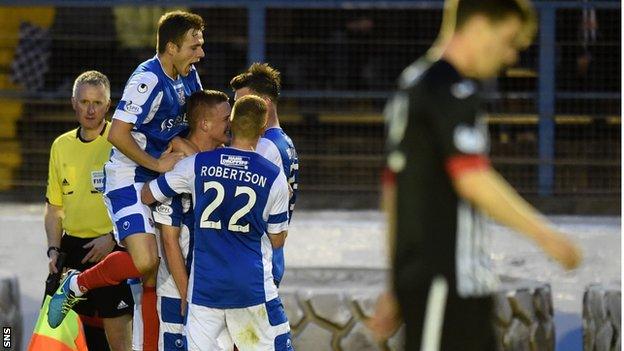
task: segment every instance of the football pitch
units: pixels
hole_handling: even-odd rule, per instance
[[[619,283],[621,275],[621,219],[617,217],[554,216],[550,218],[558,228],[572,236],[583,249],[584,262],[576,271],[565,272],[557,265],[548,259],[532,244],[498,225],[490,224],[489,229],[492,238],[491,253],[496,271],[503,275],[551,283],[554,301],[556,331],[559,350],[573,351],[582,349],[581,319],[582,307],[582,297],[585,286],[590,283]],[[314,286],[320,283],[309,283],[297,276],[287,274],[283,282],[283,289],[297,289],[299,285],[307,290],[321,289],[325,291],[342,289],[383,290],[383,279],[378,279],[378,275],[369,279],[361,279],[362,272],[383,272],[388,265],[386,239],[384,235],[385,224],[383,215],[377,211],[300,211],[295,213],[285,248],[286,270],[299,271],[310,269],[325,271],[330,275],[337,269],[342,272],[351,270],[361,272],[354,275],[340,274],[325,281],[324,286]],[[26,346],[32,332],[40,305],[47,273],[46,243],[43,222],[43,205],[1,204],[0,209],[1,234],[0,249],[0,269],[16,274],[20,284],[24,339],[22,345]]]

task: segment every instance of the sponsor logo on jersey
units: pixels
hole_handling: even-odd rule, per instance
[[[164,204],[161,204],[156,207],[156,209],[157,213],[165,215],[170,215],[174,212],[173,211],[172,207]]]
[[[144,83],[142,83],[137,86],[137,91],[140,93],[146,93],[148,90],[148,85]]]
[[[182,125],[188,125],[188,121],[186,117],[186,112],[185,114],[175,117],[177,118],[172,118],[164,120],[161,124],[161,132],[164,132],[165,130],[169,130],[177,126]]]
[[[245,156],[233,155],[222,154],[221,157],[220,164],[224,166],[238,168],[247,170],[248,168],[249,161],[249,157]]]
[[[142,113],[142,109],[141,107],[137,105],[132,103],[132,101],[127,101],[124,107],[124,110],[129,113],[136,115],[140,114]]]
[[[463,80],[463,81],[456,83],[451,86],[451,94],[459,99],[464,99],[471,95],[475,93],[476,89],[475,83],[469,80]]]
[[[464,124],[460,124],[455,128],[454,133],[454,143],[456,148],[460,151],[467,154],[480,154],[486,152],[487,145],[487,141],[485,136],[483,132],[477,128],[473,126],[469,126]]]
[[[62,182],[63,187],[64,186],[68,186],[70,185],[66,178],[64,178]]]

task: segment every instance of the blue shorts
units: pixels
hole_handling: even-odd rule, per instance
[[[133,234],[140,233],[148,233],[155,234],[155,228],[151,209],[146,205],[141,202],[140,195],[144,183],[135,183],[130,185],[105,192],[104,197],[108,211],[113,223],[114,232],[116,239],[119,243],[127,237]]]

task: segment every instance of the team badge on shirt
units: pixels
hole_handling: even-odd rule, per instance
[[[91,179],[92,185],[95,190],[99,192],[103,192],[104,190],[104,172],[102,171],[92,171],[91,174]]]
[[[483,132],[476,127],[463,124],[459,124],[454,131],[454,136],[453,140],[456,148],[462,152],[468,154],[478,154],[485,153],[487,148],[487,143],[486,138]]]
[[[185,95],[184,88],[182,85],[180,89],[180,87],[176,87],[176,91],[178,100],[178,102],[180,105],[184,105],[185,103]]]
[[[148,90],[148,85],[144,83],[140,83],[137,87],[137,91],[140,93],[146,93]]]
[[[467,80],[463,80],[463,81],[456,83],[451,86],[451,91],[452,95],[459,99],[464,99],[468,97],[476,92],[476,87],[473,81]]]

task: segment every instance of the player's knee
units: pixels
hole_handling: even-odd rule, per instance
[[[158,256],[150,252],[146,252],[142,255],[133,260],[138,271],[143,275],[147,275],[153,272],[158,268],[159,260]]]

